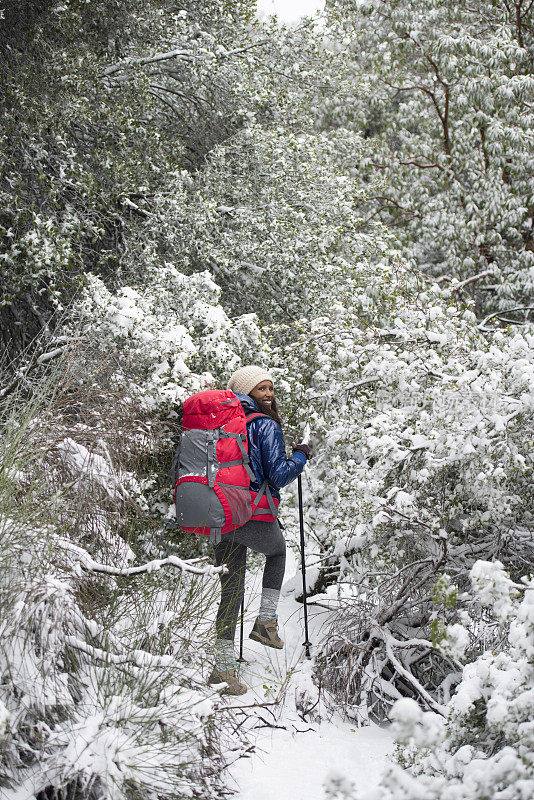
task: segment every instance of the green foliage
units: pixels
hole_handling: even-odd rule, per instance
[[[88,4],[74,2],[39,15],[26,42],[11,42],[0,54],[0,72],[4,93],[1,122],[3,159],[0,177],[0,238],[3,254],[3,277],[0,304],[4,342],[12,351],[31,340],[50,315],[77,292],[86,270],[94,270],[116,281],[119,277],[129,213],[124,207],[127,200],[155,183],[166,158],[175,163],[180,153],[175,144],[159,145],[158,164],[154,162],[154,141],[158,139],[147,126],[151,103],[142,84],[125,88],[113,96],[99,80],[111,29],[120,31],[130,17],[123,3],[106,3]]]
[[[446,608],[453,608],[456,604],[458,600],[458,587],[454,584],[452,582],[449,575],[444,573],[438,576],[434,585],[432,598],[434,603],[440,603]]]
[[[191,178],[178,177],[173,183],[174,192],[160,198],[159,207],[168,222],[174,255],[191,271],[208,269],[224,287],[224,303],[234,315],[254,311],[273,334],[278,325],[283,341],[298,335],[299,323],[314,314],[331,292],[338,291],[340,300],[349,295],[353,284],[354,267],[351,257],[380,248],[381,229],[375,229],[378,242],[360,235],[357,204],[366,194],[360,182],[347,176],[345,168],[347,160],[361,158],[362,143],[359,137],[343,131],[335,131],[330,134],[296,133],[281,128],[267,129],[253,124],[222,145],[214,149],[201,172]],[[183,215],[185,198],[187,215]]]
[[[432,645],[437,648],[445,641],[446,637],[446,627],[443,622],[437,619],[432,619],[429,625],[429,628]]]

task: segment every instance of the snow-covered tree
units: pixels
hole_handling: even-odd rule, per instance
[[[5,18],[0,21],[0,73],[4,90],[0,123],[2,154],[0,175],[2,276],[0,295],[1,343],[11,356],[30,343],[47,322],[54,322],[82,286],[86,272],[98,274],[111,288],[132,279],[131,266],[137,279],[143,267],[130,256],[138,224],[150,217],[150,197],[165,185],[168,173],[177,168],[196,166],[213,145],[240,127],[243,113],[226,69],[227,60],[235,66],[238,55],[228,56],[233,40],[241,38],[250,18],[250,3],[236,0],[226,3],[185,1],[178,8],[167,0],[129,1],[99,0],[89,3],[71,0],[62,3],[4,2]]]
[[[224,288],[220,299],[234,315],[254,311],[264,323],[285,323],[305,317],[322,303],[331,290],[333,273],[338,277],[345,272],[350,283],[349,255],[364,248],[369,239],[360,235],[356,204],[363,196],[362,186],[344,173],[344,160],[359,158],[362,144],[358,136],[342,131],[330,134],[296,133],[284,128],[266,129],[252,125],[238,133],[228,142],[214,149],[202,170],[194,177],[178,175],[172,191],[161,197],[158,209],[174,259],[188,271],[209,270]]]
[[[331,45],[343,52],[353,68],[358,90],[327,98],[320,112],[323,126],[350,126],[375,143],[374,151],[358,168],[364,173],[383,176],[383,183],[367,209],[398,228],[406,249],[424,269],[444,279],[478,277],[479,302],[505,308],[532,306],[534,265],[532,179],[534,173],[532,99],[534,95],[533,62],[533,8],[529,0],[481,0],[467,5],[439,0],[333,0],[327,4],[332,22]]]

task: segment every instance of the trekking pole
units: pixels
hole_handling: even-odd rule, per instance
[[[241,604],[240,617],[241,615],[240,624],[240,637],[239,658],[236,660],[240,663],[245,662],[243,655],[244,624],[245,600],[245,586],[244,586],[246,571],[246,552],[245,554],[245,558],[243,582],[243,594]]]
[[[310,658],[310,651],[311,643],[309,639],[307,609],[306,578],[305,565],[305,551],[304,528],[303,503],[302,490],[302,483],[301,474],[298,477],[298,490],[299,512],[300,535],[301,557],[302,584],[303,590],[304,623],[305,629],[305,640],[304,645],[307,658]]]
[[[244,662],[245,660],[243,657],[243,641],[244,619],[244,592],[241,605],[241,613],[240,636],[240,642],[239,655],[238,662]]]

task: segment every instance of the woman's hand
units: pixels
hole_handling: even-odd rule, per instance
[[[298,444],[292,443],[291,445],[293,452],[299,452],[303,454],[307,460],[310,460],[311,454],[310,447],[306,444]]]

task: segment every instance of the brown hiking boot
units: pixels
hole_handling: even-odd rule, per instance
[[[256,619],[255,623],[252,630],[249,635],[250,638],[261,643],[266,646],[272,647],[276,649],[281,649],[284,647],[284,643],[278,635],[277,622],[277,617],[269,620],[262,620]]]
[[[236,675],[235,669],[225,670],[218,670],[214,668],[208,680],[209,685],[226,683],[227,687],[221,690],[219,694],[225,694],[238,696],[244,694],[248,691],[248,687],[244,684],[240,683]]]

